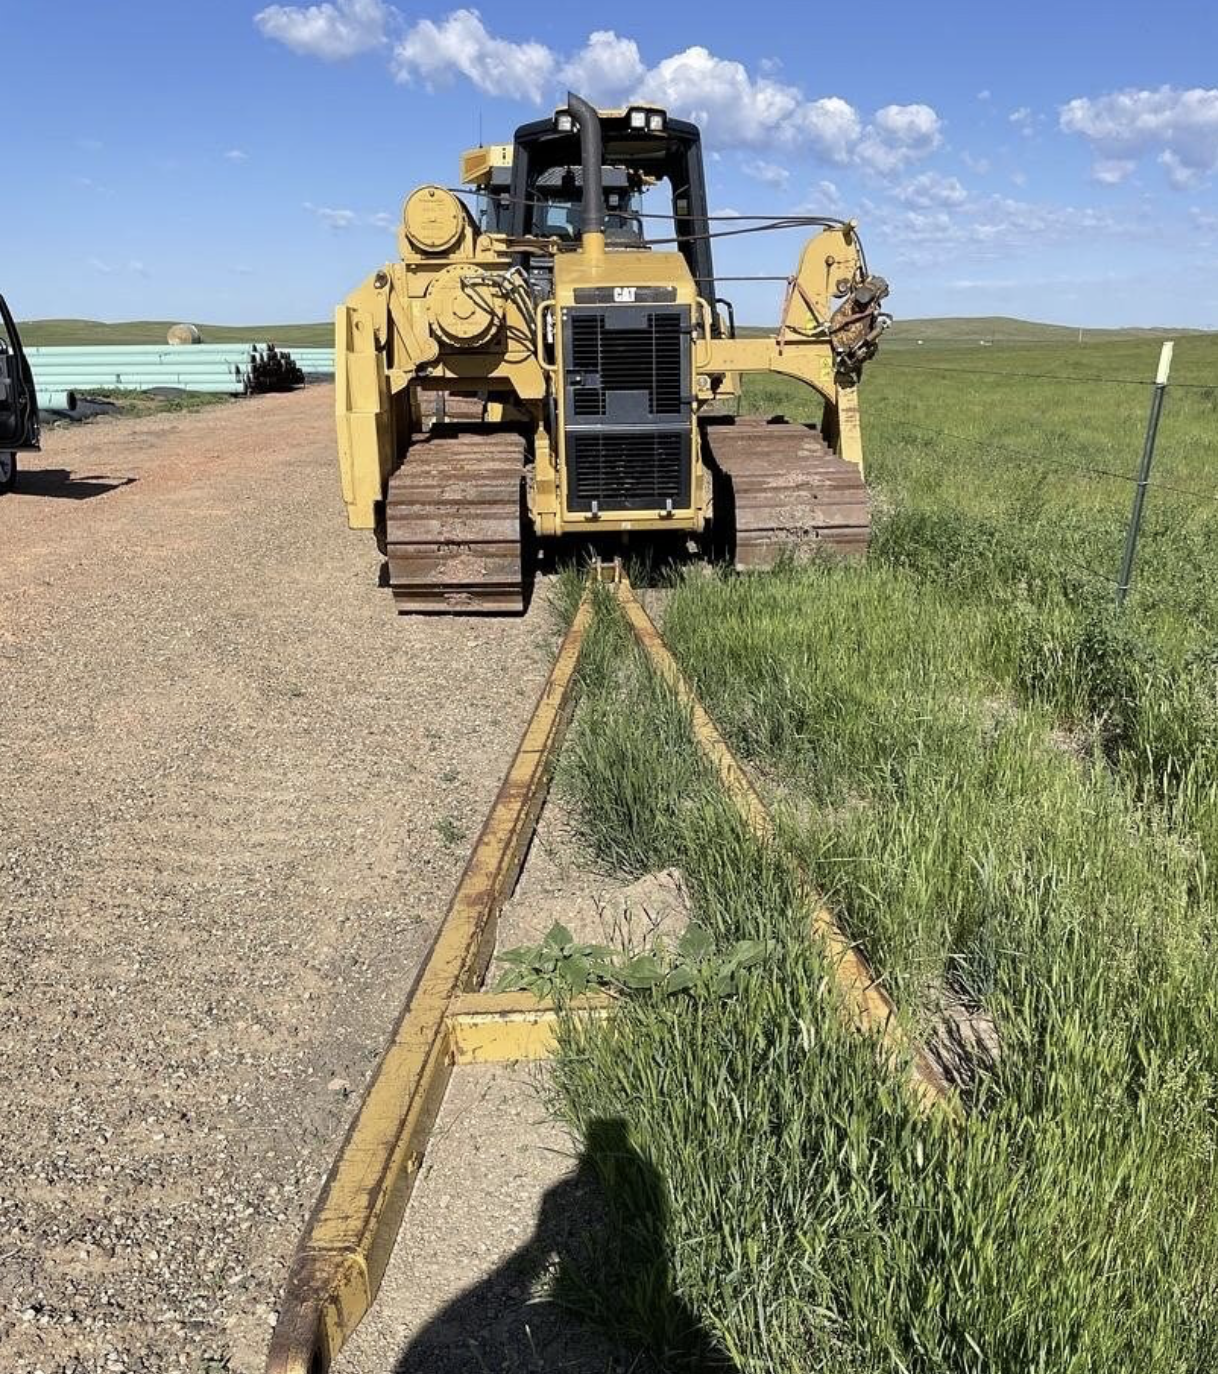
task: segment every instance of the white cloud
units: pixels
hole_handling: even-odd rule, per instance
[[[989,89],[984,89],[977,92],[976,99],[981,102],[987,102],[991,100],[992,94]]]
[[[718,146],[808,153],[835,166],[856,162],[878,171],[895,171],[935,150],[942,142],[939,116],[927,104],[887,105],[867,125],[852,104],[836,95],[809,98],[799,86],[776,79],[777,63],[763,63],[755,74],[738,61],[717,56],[702,46],[691,46],[647,67],[635,40],[606,29],[592,32],[581,50],[566,56],[535,40],[512,41],[489,31],[477,9],[460,8],[437,20],[419,19],[398,39],[392,50],[391,69],[398,82],[420,81],[430,89],[463,78],[485,94],[540,104],[561,93],[560,82],[606,105],[649,99],[700,125],[711,153]],[[273,5],[256,16],[259,29],[298,51],[327,58],[345,57],[383,43],[397,12],[382,0],[337,0],[307,7]]]
[[[1104,163],[1129,162],[1156,151],[1172,185],[1185,188],[1218,169],[1218,89],[1193,88],[1185,91],[1164,85],[1156,90],[1129,89],[1093,98],[1076,98],[1060,108],[1059,121],[1062,131],[1080,135],[1090,143],[1097,156],[1097,167]]]
[[[1091,175],[1094,180],[1104,185],[1116,185],[1127,179],[1135,169],[1137,163],[1131,159],[1105,158],[1096,160],[1091,171]]]
[[[90,257],[87,261],[87,265],[94,271],[102,275],[111,275],[123,271],[141,277],[147,277],[151,275],[150,271],[144,262],[139,259],[130,259],[123,268],[96,257]]]
[[[326,227],[333,231],[340,232],[356,228],[368,228],[396,230],[398,223],[398,218],[388,212],[380,211],[368,214],[363,214],[349,208],[338,208],[317,205],[311,202],[305,202],[303,208],[312,214]]]
[[[961,182],[954,176],[944,176],[936,172],[928,171],[913,178],[896,189],[894,196],[904,204],[920,208],[927,208],[939,206],[961,206],[968,200],[968,194]]]
[[[808,103],[799,89],[763,75],[753,79],[742,63],[716,56],[701,46],[694,46],[666,58],[646,72],[635,91],[634,98],[651,100],[698,124],[708,138],[723,144],[749,147],[794,146],[806,139],[818,153],[832,161],[846,161],[850,143],[858,132],[858,116],[846,102],[835,98]]]
[[[1004,291],[1018,288],[1022,283],[1017,280],[1009,278],[994,278],[976,279],[964,278],[946,282],[947,289],[954,291],[972,292],[988,290]]]
[[[1202,179],[1202,170],[1185,162],[1175,151],[1169,148],[1161,152],[1157,160],[1166,170],[1170,184],[1177,190],[1188,189],[1198,184]]]
[[[891,173],[934,152],[942,144],[942,123],[935,111],[924,103],[905,105],[889,105],[878,111],[858,146],[857,157],[866,166],[879,173]]]
[[[811,200],[806,209],[806,213],[819,213],[834,216],[840,215],[843,210],[843,202],[838,187],[833,181],[825,179],[817,182],[813,189]]]
[[[621,37],[611,30],[599,30],[590,35],[584,48],[562,66],[558,74],[561,80],[569,89],[593,101],[611,104],[623,99],[645,76],[646,68],[635,40]]]
[[[1011,112],[1008,118],[1009,123],[1020,132],[1023,137],[1032,138],[1035,134],[1036,117],[1030,107],[1022,106]]]
[[[477,89],[488,95],[511,97],[539,104],[559,65],[555,52],[542,44],[531,41],[516,43],[489,34],[476,10],[460,8],[438,23],[428,20],[419,20],[394,48],[393,71],[397,80],[405,82],[418,78],[430,87],[448,84],[459,74],[467,78]]]
[[[381,0],[327,0],[327,3],[302,6],[272,5],[256,14],[254,22],[265,37],[282,43],[297,53],[333,61],[346,59],[381,46],[386,40],[386,28],[394,11]]]
[[[799,112],[797,123],[797,134],[806,138],[813,151],[826,161],[841,164],[849,160],[853,147],[860,134],[860,117],[851,105],[839,97],[827,97],[806,103]]]
[[[982,156],[977,156],[966,151],[961,154],[961,160],[968,169],[979,175],[987,174],[990,170],[991,165],[989,160]]]
[[[746,175],[762,183],[781,190],[786,188],[790,180],[790,171],[781,165],[759,159],[754,159],[743,164],[742,169]]]
[[[358,217],[355,211],[345,208],[335,208],[315,205],[310,202],[305,202],[303,208],[309,211],[317,217],[319,221],[332,230],[341,231],[352,227],[358,222]]]
[[[234,148],[226,151],[224,154],[225,159],[235,163],[239,163],[248,160],[248,155],[241,149]]]
[[[894,244],[907,261],[917,263],[941,261],[944,252],[967,252],[976,258],[999,257],[1011,252],[1084,236],[1111,235],[1127,236],[1139,228],[1126,215],[1118,216],[1101,209],[1046,204],[995,195],[969,198],[962,205],[934,208],[910,208],[895,214],[877,215],[877,234]]]

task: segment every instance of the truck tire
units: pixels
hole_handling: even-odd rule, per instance
[[[0,494],[11,491],[15,487],[18,469],[16,452],[0,451]]]

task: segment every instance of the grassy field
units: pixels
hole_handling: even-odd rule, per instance
[[[17,322],[25,346],[68,346],[142,344],[165,344],[168,331],[176,321],[144,321],[108,322],[72,319],[47,319]],[[333,346],[334,331],[332,322],[311,324],[198,325],[204,343],[267,342],[282,346]]]
[[[1057,345],[1062,347],[1152,339],[1179,338],[1197,334],[1201,331],[1134,327],[1103,329],[1088,329],[1001,316],[895,319],[886,340],[890,352],[893,345],[921,344],[936,349],[961,344],[976,349],[982,340],[1000,347]]]
[[[974,349],[982,339],[1001,347],[1057,344],[1066,346],[1078,343],[1079,331],[1071,327],[1003,317],[984,317],[897,320],[888,337],[888,349],[918,346],[918,341],[937,349],[961,340]],[[176,320],[109,322],[73,319],[47,319],[18,322],[23,340],[27,345],[164,344],[167,331]],[[205,343],[256,341],[271,342],[284,346],[333,346],[333,323],[325,321],[313,324],[199,325]],[[1133,329],[1090,329],[1082,331],[1083,346],[1097,343],[1186,336],[1196,331]],[[749,335],[770,334],[772,328],[745,327],[742,332]]]
[[[703,978],[677,995],[633,995],[605,1027],[566,1027],[558,1070],[559,1107],[583,1134],[609,1191],[616,1228],[593,1281],[572,1285],[594,1317],[649,1344],[671,1367],[783,1371],[1205,1371],[1218,1357],[1218,985],[1212,975],[1218,898],[1218,341],[1183,340],[1167,407],[1135,591],[1121,616],[1112,596],[1157,349],[1149,339],[1069,347],[891,350],[864,382],[865,431],[879,518],[867,566],[816,564],[754,577],[688,575],[674,586],[663,621],[672,648],[781,815],[781,843],[764,852],[740,829],[698,761],[685,720],[603,608],[562,776],[601,863],[632,874],[679,864],[717,947],[760,939],[767,953],[730,988]],[[940,1048],[967,1111],[958,1129],[919,1117],[865,1042],[841,1025],[790,869],[801,861],[872,959],[915,1033]],[[793,390],[753,388],[749,408],[800,414]]]

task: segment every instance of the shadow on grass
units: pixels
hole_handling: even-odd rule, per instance
[[[734,1368],[692,1312],[673,1292],[667,1242],[668,1223],[666,1191],[656,1170],[632,1147],[624,1121],[604,1120],[591,1122],[578,1168],[544,1194],[533,1235],[498,1268],[441,1310],[411,1341],[394,1365],[394,1374],[646,1374],[729,1374]]]

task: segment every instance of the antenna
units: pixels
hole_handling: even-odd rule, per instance
[[[481,108],[479,108],[478,115],[478,146],[480,149],[483,145],[483,118]]]

